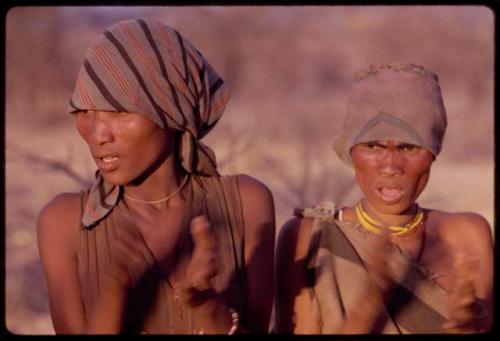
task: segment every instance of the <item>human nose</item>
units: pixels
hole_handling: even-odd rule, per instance
[[[397,151],[391,150],[385,150],[381,156],[379,167],[379,172],[382,176],[391,177],[402,174],[403,170],[400,158]]]
[[[98,145],[102,145],[113,141],[113,133],[105,113],[100,112],[96,112],[91,115],[89,125],[89,140],[94,144]]]

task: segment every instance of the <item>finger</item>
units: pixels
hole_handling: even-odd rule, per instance
[[[213,277],[216,273],[217,268],[216,263],[216,256],[214,252],[205,252],[199,254],[201,260],[199,269],[200,269],[202,273],[204,273],[207,278],[209,278]]]
[[[445,322],[442,326],[442,329],[448,333],[449,334],[464,334],[477,333],[478,331],[479,330],[474,327],[465,325],[457,323],[451,321],[447,321],[449,322]]]
[[[478,262],[476,258],[465,253],[463,252],[456,254],[455,256],[453,264],[456,279],[460,279],[465,278],[472,280],[477,273],[476,268],[477,270],[477,264]]]
[[[194,218],[191,222],[191,233],[194,243],[194,248],[200,252],[205,252],[207,251],[212,252],[215,248],[215,240],[209,223],[205,216],[199,216]]]
[[[455,291],[463,292],[464,289],[469,289],[470,283],[472,283],[472,278],[474,273],[473,264],[473,260],[469,259],[465,253],[460,253],[455,256],[453,263],[453,280]]]
[[[459,293],[452,298],[451,299],[450,306],[451,310],[450,313],[450,317],[455,321],[461,324],[465,323],[475,318],[475,312],[474,307],[476,299],[473,294],[461,294]]]
[[[217,274],[216,260],[215,253],[210,251],[206,251],[204,252],[195,252],[191,261],[190,274],[191,272],[191,281],[194,286],[198,288],[208,286],[210,285],[210,279]]]
[[[197,271],[197,272],[192,275],[192,281],[195,282],[206,282],[210,283],[210,278],[213,277],[214,273],[214,268],[204,268]]]
[[[445,330],[447,330],[455,328],[459,326],[459,324],[455,321],[451,320],[447,320],[447,321],[443,323],[442,328]]]
[[[473,285],[472,281],[465,279],[455,281],[454,287],[451,292],[450,297],[450,302],[452,307],[456,309],[464,308],[468,306],[473,304],[476,299],[475,291]]]
[[[467,293],[462,289],[459,288],[454,292],[450,295],[449,306],[451,316],[458,320],[458,316],[463,316],[467,312],[472,310],[472,307],[476,299],[474,294],[469,289]]]
[[[192,277],[194,278],[191,281],[190,287],[198,291],[204,291],[209,289],[212,288],[212,284],[211,284],[210,280],[206,274],[198,274]]]
[[[216,254],[214,250],[200,250],[198,249],[193,255],[192,262],[196,261],[196,265],[195,263],[196,268],[202,268],[211,267],[215,265],[216,263]]]

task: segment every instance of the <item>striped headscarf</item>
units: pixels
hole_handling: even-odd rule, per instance
[[[88,49],[82,66],[77,77],[76,86],[70,100],[70,111],[93,110],[128,112],[143,114],[164,129],[169,128],[182,131],[179,154],[182,166],[189,173],[198,174],[207,176],[218,175],[215,156],[212,150],[200,141],[215,125],[222,115],[229,98],[229,91],[226,85],[195,47],[175,30],[159,22],[143,19],[120,22],[112,26],[94,40]]]
[[[70,99],[70,113],[85,110],[93,110],[137,113],[142,114],[164,129],[175,129],[181,131],[181,135],[178,153],[182,167],[190,174],[205,176],[219,176],[216,163],[215,155],[211,149],[200,141],[215,125],[221,117],[229,98],[229,90],[227,86],[195,47],[175,30],[159,22],[143,19],[120,22],[110,27],[93,41],[87,51],[78,75],[75,88]],[[118,201],[119,195],[119,187],[107,183],[99,173],[81,217],[83,225],[89,227],[108,214]]]

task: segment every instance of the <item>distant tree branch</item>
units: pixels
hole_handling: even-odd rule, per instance
[[[248,152],[253,146],[253,141],[249,139],[243,142],[239,142],[241,141],[240,139],[236,139],[238,142],[230,144],[229,149],[221,159],[217,161],[218,166],[221,167],[226,166],[232,162],[233,162],[235,158],[244,153]],[[234,141],[236,140],[231,140]]]
[[[6,145],[8,149],[15,151],[16,155],[22,158],[28,162],[35,165],[39,165],[43,166],[47,168],[51,171],[61,172],[80,185],[84,187],[88,187],[92,185],[92,180],[85,176],[81,175],[70,166],[68,161],[64,161],[52,159],[35,153],[26,149],[26,148],[14,144],[7,141]]]

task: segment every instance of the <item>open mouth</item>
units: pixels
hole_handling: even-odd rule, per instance
[[[118,167],[120,159],[118,157],[112,156],[106,156],[102,157],[97,157],[95,158],[98,168],[103,171],[108,172],[114,171]]]
[[[117,157],[107,156],[108,157],[99,158],[105,163],[110,163],[118,159]]]
[[[394,203],[399,201],[402,197],[404,193],[402,189],[395,187],[378,187],[376,191],[380,198],[385,202],[390,203]]]

